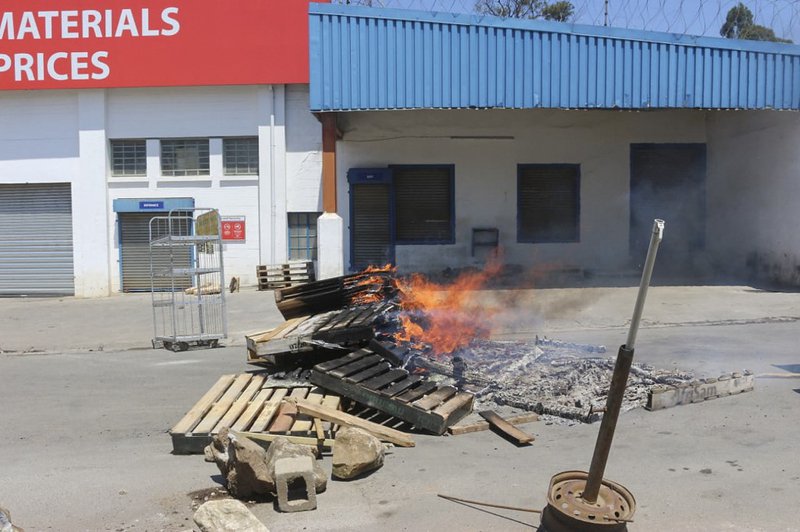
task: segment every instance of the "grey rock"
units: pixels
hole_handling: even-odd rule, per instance
[[[310,446],[291,443],[286,438],[278,437],[271,443],[267,452],[267,459],[268,469],[272,477],[275,478],[275,464],[277,460],[285,458],[294,458],[307,456],[311,458],[313,463],[315,486],[316,493],[321,493],[326,490],[328,477],[325,471],[320,464],[316,460],[318,452],[316,448]]]
[[[194,521],[202,532],[237,532],[241,531],[256,532],[269,532],[268,528],[256,518],[253,514],[242,502],[231,499],[208,501],[200,506],[194,515]]]
[[[385,449],[380,440],[362,429],[351,427],[341,427],[337,433],[333,453],[333,465],[332,476],[341,479],[351,479],[364,473],[380,468],[384,462]]]
[[[315,492],[320,493],[326,490],[328,477],[326,473],[316,461],[317,449],[310,446],[294,444],[280,437],[271,443],[268,450],[264,450],[259,444],[241,435],[235,436],[224,427],[204,450],[205,460],[216,464],[222,476],[226,478],[229,493],[236,498],[244,499],[276,493],[274,477],[275,462],[279,459],[310,456],[314,464]]]
[[[245,437],[229,437],[230,443],[227,450],[228,458],[228,472],[227,477],[229,493],[238,498],[244,498],[274,493],[275,489],[274,478],[267,464],[266,452],[260,445]]]
[[[258,444],[243,436],[235,437],[224,427],[204,450],[205,460],[215,462],[222,475],[226,479],[228,491],[232,496],[242,499],[266,495],[275,492],[274,481],[266,462],[266,451]]]
[[[0,506],[0,532],[25,532],[22,528],[17,527],[12,524],[10,511]]]

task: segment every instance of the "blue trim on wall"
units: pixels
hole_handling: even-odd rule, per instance
[[[734,109],[800,109],[800,45],[693,36],[553,22],[504,19],[493,17],[328,4],[310,5],[310,106],[312,111],[387,109],[523,108],[634,109],[665,108]]]

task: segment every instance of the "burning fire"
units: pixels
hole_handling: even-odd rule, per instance
[[[395,341],[409,343],[418,347],[422,344],[429,344],[435,354],[443,355],[451,353],[470,344],[475,339],[488,337],[491,332],[485,320],[490,317],[491,311],[483,309],[477,315],[475,307],[470,300],[473,292],[483,287],[502,267],[499,261],[489,263],[482,271],[462,273],[452,283],[444,284],[434,283],[419,273],[398,282],[400,296],[401,310],[398,317],[401,327],[395,335]]]
[[[352,301],[356,305],[375,303],[385,300],[385,294],[381,293],[385,283],[385,276],[382,274],[394,274],[397,269],[390,264],[382,266],[369,266],[361,273],[366,276],[357,282],[353,288],[358,288],[367,287],[365,291],[360,291],[353,296]]]

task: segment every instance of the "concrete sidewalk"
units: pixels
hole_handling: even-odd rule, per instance
[[[0,300],[0,351],[15,352],[115,351],[150,348],[153,331],[151,299],[149,294],[121,294],[110,297],[94,299],[67,298],[28,298]],[[535,334],[550,335],[574,330],[626,328],[635,302],[637,287],[503,290],[484,290],[473,293],[472,304],[490,312],[483,312],[481,316],[489,316],[495,338],[529,338]],[[643,328],[695,325],[712,325],[783,322],[800,320],[800,293],[769,292],[741,286],[672,286],[650,288],[643,320]],[[229,335],[226,346],[242,346],[245,333],[266,330],[284,322],[275,304],[272,292],[260,292],[250,288],[227,296]]]
[[[72,297],[54,298],[33,298],[1,299],[0,324],[0,351],[19,352],[119,351],[133,349],[150,349],[153,335],[153,313],[150,293],[119,294],[104,298],[85,299]],[[252,288],[243,290],[226,296],[229,336],[223,345],[244,345],[244,337],[246,333],[271,329],[284,320],[278,311],[271,291],[260,292]]]

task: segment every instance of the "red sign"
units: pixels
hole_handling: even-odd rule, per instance
[[[246,240],[246,226],[245,217],[223,217],[221,221],[222,233],[222,240],[229,241],[242,241]]]
[[[308,0],[59,0],[3,0],[0,9],[0,89],[93,88],[308,83]]]

